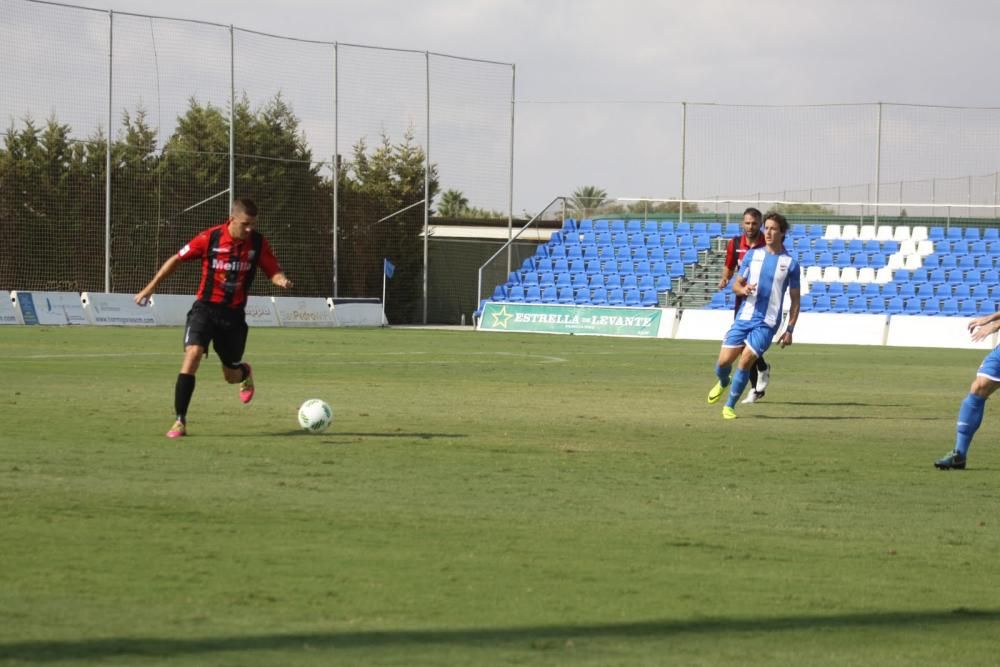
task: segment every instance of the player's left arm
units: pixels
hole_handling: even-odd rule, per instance
[[[286,289],[291,288],[293,284],[279,264],[270,247],[266,239],[262,242],[259,265],[274,285]]]
[[[782,348],[792,344],[793,340],[793,332],[799,315],[801,302],[800,279],[800,269],[796,261],[790,266],[789,287],[789,292],[790,304],[788,324],[785,331],[779,339],[779,343]]]

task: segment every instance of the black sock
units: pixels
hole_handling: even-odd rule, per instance
[[[186,415],[195,387],[196,376],[192,374],[179,373],[177,379],[175,387],[175,410],[177,415],[177,419],[183,422],[186,422]]]
[[[769,367],[766,361],[762,357],[758,357],[756,364],[756,371],[763,372],[767,371]]]
[[[249,366],[245,363],[241,363],[240,368],[242,372],[242,376],[240,382],[244,381],[250,374],[250,370]]]
[[[751,390],[756,391],[756,386],[758,378],[758,370],[755,364],[750,370],[750,374],[748,384],[747,386],[750,387]]]

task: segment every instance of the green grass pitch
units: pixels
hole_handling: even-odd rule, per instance
[[[983,352],[796,345],[769,353],[775,374],[765,402],[738,408],[739,420],[728,422],[707,401],[718,343],[413,330],[253,330],[248,350],[259,389],[253,404],[243,407],[211,356],[200,370],[186,439],[170,442],[163,434],[172,421],[173,384],[181,358],[179,329],[4,327],[0,338],[0,664],[23,665],[996,665],[1000,651],[1000,415],[989,405],[965,472],[936,472],[931,463],[952,447],[955,417]],[[311,396],[331,402],[337,418],[327,433],[308,436],[296,427],[296,406]]]

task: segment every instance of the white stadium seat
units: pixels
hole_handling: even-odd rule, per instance
[[[878,228],[876,234],[876,241],[882,242],[894,240],[893,231],[893,227],[890,225],[883,225]]]
[[[879,268],[876,272],[874,282],[880,284],[885,284],[891,282],[893,278],[892,270],[888,266]]]
[[[848,241],[859,238],[859,233],[857,225],[843,225],[841,230],[841,234],[840,238],[846,241]]]
[[[824,234],[822,238],[829,240],[836,240],[841,238],[840,233],[841,235],[840,225],[836,224],[828,224],[825,229]]]
[[[887,267],[890,271],[904,268],[905,256],[900,252],[889,255],[887,262]]]
[[[822,267],[816,266],[810,266],[806,268],[805,277],[806,281],[811,282],[822,282],[823,278],[822,276],[823,272]]]
[[[918,269],[922,267],[922,257],[917,254],[912,254],[906,256],[903,268],[907,270],[913,271]]]
[[[904,225],[900,225],[895,227],[892,239],[900,243],[910,240],[911,234],[911,227]]]
[[[862,267],[858,272],[857,282],[863,284],[874,283],[876,276],[875,269],[871,267]]]
[[[839,278],[839,282],[844,283],[849,283],[858,282],[858,275],[857,268],[853,266],[849,266],[841,269]]]
[[[872,225],[865,225],[860,228],[859,235],[859,239],[863,241],[867,241],[876,239],[876,228]]]
[[[934,245],[932,240],[926,239],[922,239],[917,245],[917,254],[923,257],[934,253]]]
[[[910,240],[917,242],[928,238],[928,231],[926,226],[916,226],[911,229],[910,236]]]
[[[915,243],[911,240],[907,240],[900,243],[899,253],[905,257],[917,254],[917,248]]]
[[[839,268],[835,266],[828,266],[823,269],[822,277],[822,281],[828,283],[839,282],[840,273]]]

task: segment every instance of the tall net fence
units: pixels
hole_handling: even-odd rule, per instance
[[[412,51],[296,39],[203,22],[88,9],[34,0],[0,0],[0,113],[6,129],[0,149],[0,289],[47,289],[138,292],[163,261],[201,230],[225,219],[232,196],[254,197],[262,211],[257,223],[295,283],[293,296],[381,297],[383,258],[398,267],[389,287],[388,316],[393,323],[426,319],[431,283],[453,292],[461,282],[432,279],[431,272],[454,273],[451,264],[430,265],[426,229],[443,188],[455,190],[481,215],[506,220],[510,213],[512,66]],[[197,287],[197,271],[181,270],[161,286],[163,292],[190,293]],[[255,294],[277,293],[266,279],[258,279]],[[464,280],[471,296],[474,271]]]

